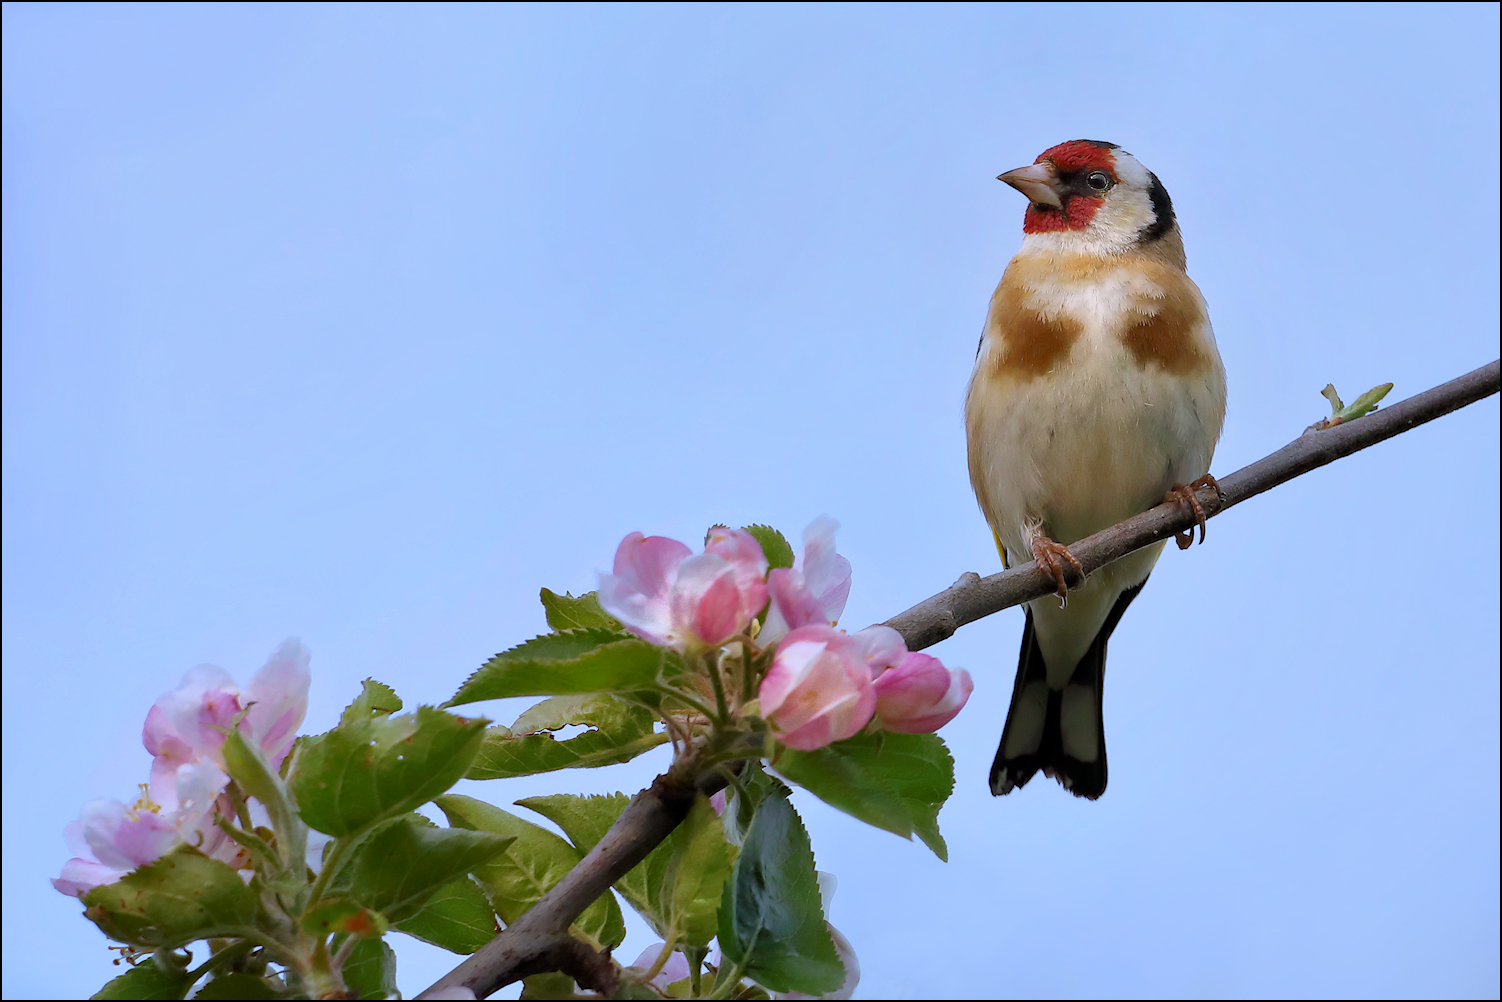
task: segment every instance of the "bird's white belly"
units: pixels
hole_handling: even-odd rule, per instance
[[[1044,377],[1025,380],[993,380],[971,387],[970,416],[988,508],[987,515],[1011,557],[1031,556],[1030,537],[1034,526],[1066,545],[1159,503],[1170,486],[1187,483],[1207,472],[1219,426],[1220,410],[1210,378],[1167,373],[1155,366],[1141,367],[1116,338],[1090,330],[1073,347],[1069,361]]]
[[[1188,483],[1207,472],[1220,427],[1224,397],[1218,371],[1189,377],[1139,365],[1115,337],[1087,334],[1074,346],[1067,363],[1047,375],[1029,380],[990,380],[972,385],[969,403],[971,433],[975,440],[989,519],[1014,566],[1032,557],[1031,538],[1037,530],[1066,545],[1158,504],[1171,486]],[[1145,580],[1163,548],[1157,543],[1097,570],[1084,585],[1072,589],[1066,607],[1050,595],[1029,603],[1052,689],[1063,687],[1122,591]]]

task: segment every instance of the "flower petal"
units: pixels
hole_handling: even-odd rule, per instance
[[[284,641],[250,682],[242,697],[242,702],[251,706],[242,724],[260,744],[272,761],[273,767],[278,767],[293,741],[306,713],[311,678],[309,670],[310,653],[296,637]]]
[[[685,544],[667,537],[644,537],[640,532],[633,532],[624,539],[618,548],[613,565],[613,574],[625,578],[635,590],[647,595],[665,593],[677,576],[678,567],[693,552]]]
[[[706,646],[716,647],[738,634],[748,623],[750,617],[743,615],[741,593],[737,587],[734,569],[727,565],[694,605],[691,629],[694,636]]]
[[[602,607],[634,634],[660,646],[671,643],[672,623],[669,601],[670,591],[679,574],[679,567],[690,554],[689,548],[680,542],[663,537],[646,537],[634,531],[623,539],[615,556],[612,574],[600,574],[598,595]]]
[[[768,590],[771,600],[766,619],[758,636],[758,642],[765,647],[777,642],[792,630],[811,625],[831,626],[833,622],[826,615],[823,606],[806,586],[803,573],[795,569],[779,568],[771,571],[768,577]]]
[[[881,625],[874,625],[849,636],[850,640],[859,652],[858,656],[870,671],[873,677],[900,662],[908,653],[901,635],[894,629]]]
[[[803,532],[804,548],[794,565],[804,576],[805,586],[822,609],[824,619],[831,623],[837,622],[842,614],[847,601],[851,585],[851,566],[848,560],[835,551],[835,535],[840,523],[824,514],[814,520]]]
[[[744,589],[754,581],[765,579],[769,564],[758,541],[744,530],[717,527],[709,531],[704,552],[717,554],[735,568],[737,587]]]
[[[94,861],[80,858],[72,858],[64,864],[58,878],[51,878],[51,882],[55,889],[64,894],[74,896],[81,896],[96,887],[118,881],[127,871],[110,868]]]
[[[160,696],[155,705],[166,718],[166,724],[198,754],[218,758],[225,735],[224,731],[240,708],[238,701],[239,690],[227,672],[213,665],[200,665],[187,672],[177,689]]]

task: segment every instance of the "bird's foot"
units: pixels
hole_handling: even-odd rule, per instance
[[[1199,529],[1201,545],[1205,539],[1207,517],[1195,494],[1199,487],[1212,486],[1223,501],[1225,496],[1217,481],[1208,473],[1187,485],[1176,485],[1165,494],[1165,501],[1171,503],[1176,502],[1186,506],[1193,514]],[[1193,542],[1193,529],[1175,534],[1176,543],[1181,550],[1189,548]]]
[[[1064,572],[1064,562],[1068,562],[1080,577],[1085,577],[1082,565],[1065,546],[1054,541],[1046,536],[1040,534],[1034,536],[1031,542],[1036,566],[1054,579],[1057,585],[1056,593],[1062,603],[1067,600],[1068,589]]]

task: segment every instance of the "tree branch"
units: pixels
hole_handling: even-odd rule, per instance
[[[580,986],[612,996],[617,986],[619,969],[606,953],[597,952],[569,934],[569,927],[584,910],[653,850],[684,820],[698,793],[711,795],[728,785],[724,774],[717,771],[696,779],[697,756],[692,753],[676,762],[648,788],[635,796],[599,843],[532,908],[417,998],[444,987],[469,986],[480,999],[527,975],[557,970],[571,975]]]
[[[602,840],[528,912],[421,995],[444,987],[465,986],[481,998],[529,974],[562,969],[584,987],[610,995],[617,989],[619,967],[607,956],[574,939],[567,930],[584,909],[647,855],[685,818],[697,791],[712,795],[727,784],[720,772],[696,778],[696,755],[680,760],[634,798]],[[1499,392],[1502,382],[1502,362],[1495,361],[1464,376],[1359,419],[1322,431],[1310,431],[1275,453],[1219,480],[1224,499],[1207,486],[1196,493],[1207,518],[1312,470]],[[960,626],[1054,591],[1054,581],[1030,563],[983,579],[969,572],[953,586],[886,621],[903,636],[910,650],[923,649],[951,636]],[[1070,545],[1087,574],[1113,560],[1195,525],[1194,517],[1179,504],[1166,503]],[[1080,581],[1071,569],[1071,584]]]
[[[1502,361],[1495,361],[1461,377],[1353,421],[1321,431],[1309,431],[1282,449],[1219,480],[1224,501],[1208,486],[1195,493],[1207,518],[1312,470],[1435,419],[1498,392],[1502,376]],[[956,584],[886,621],[902,635],[911,651],[925,648],[951,636],[960,626],[1055,591],[1055,581],[1031,563],[984,578],[967,572]],[[1069,545],[1070,551],[1080,562],[1087,574],[1122,556],[1194,526],[1195,519],[1181,504],[1165,503]],[[1067,573],[1070,585],[1081,580],[1071,569]]]

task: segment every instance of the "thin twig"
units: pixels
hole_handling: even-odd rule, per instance
[[[470,987],[480,999],[527,975],[560,969],[583,986],[609,995],[617,988],[619,969],[610,958],[572,937],[567,929],[587,907],[666,838],[687,814],[697,791],[710,795],[727,785],[725,776],[716,771],[695,779],[697,765],[689,755],[634,798],[602,840],[529,911],[426,991],[453,986]],[[1196,494],[1207,518],[1298,476],[1498,392],[1502,384],[1502,362],[1495,361],[1464,376],[1362,418],[1326,430],[1309,432],[1275,453],[1219,480],[1224,499],[1208,486]],[[950,637],[960,626],[1054,591],[1055,581],[1031,564],[985,578],[969,572],[953,586],[886,621],[903,636],[910,650],[918,650]],[[1180,504],[1164,504],[1070,545],[1086,574],[1131,552],[1194,526],[1196,518]]]

